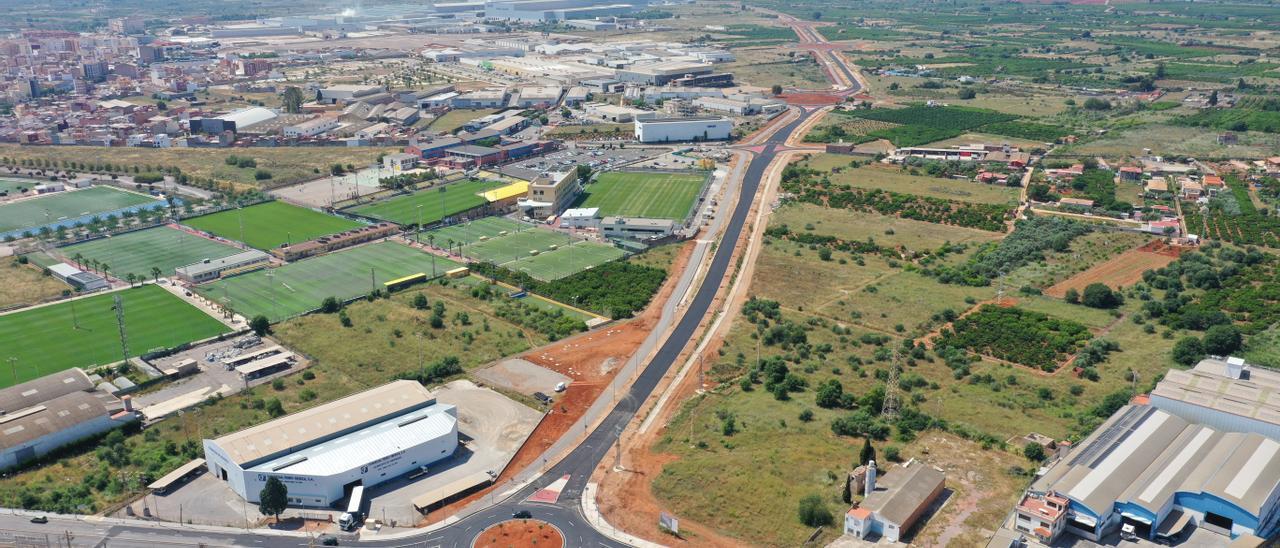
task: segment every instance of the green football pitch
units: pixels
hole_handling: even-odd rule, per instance
[[[574,207],[583,208],[599,208],[601,216],[639,217],[684,220],[688,215],[702,188],[706,174],[618,172],[606,172],[599,175],[596,181],[586,186],[582,196]]]
[[[373,289],[381,289],[384,282],[418,273],[432,274],[434,259],[435,273],[440,274],[462,265],[452,261],[431,255],[397,242],[378,242],[299,261],[274,269],[257,271],[198,286],[196,291],[205,298],[221,303],[228,302],[232,309],[249,319],[260,314],[277,321],[316,309],[326,297],[333,296],[343,300],[367,294]]]
[[[73,367],[86,367],[120,361],[122,352],[112,297],[119,295],[123,301],[126,332],[130,356],[136,356],[160,347],[172,347],[183,343],[215,336],[231,330],[218,321],[159,286],[149,284],[137,288],[79,299],[73,303],[65,302],[0,316],[0,335],[6,358],[13,356],[19,383]],[[13,385],[13,378],[8,370],[0,378],[0,388]]]
[[[462,252],[466,257],[499,264],[506,263],[529,257],[531,251],[544,252],[551,251],[553,247],[561,247],[573,242],[567,235],[543,228],[537,227],[481,241],[465,246]],[[441,241],[438,237],[434,245],[443,246]]]
[[[161,204],[165,203],[152,197],[103,186],[97,186],[86,189],[62,192],[9,204],[0,205],[0,233],[42,226],[60,221],[72,221],[78,218],[102,214],[130,207],[148,204]]]
[[[297,243],[362,226],[357,222],[279,201],[273,201],[237,209],[233,209],[184,220],[182,224],[231,240],[240,241],[252,247],[267,251],[286,243]],[[243,239],[241,235],[241,224],[243,220]]]
[[[507,269],[524,272],[541,281],[551,281],[566,277],[595,266],[622,258],[626,255],[624,251],[610,245],[591,242],[578,242],[571,246],[561,247],[555,250],[528,257],[503,265]]]
[[[389,199],[358,206],[345,210],[352,213],[405,225],[420,223],[424,225],[439,221],[443,218],[458,214],[483,205],[487,202],[479,193],[504,186],[508,183],[478,180],[461,182],[424,190],[408,195],[397,196]]]
[[[152,267],[161,269],[161,276],[171,276],[176,268],[198,262],[204,259],[217,259],[240,253],[241,249],[167,226],[162,226],[99,239],[65,247],[60,250],[65,257],[73,260],[76,255],[82,256],[85,261],[95,260],[108,265],[107,270],[116,277],[123,279],[130,273],[146,278],[152,278]]]
[[[434,245],[441,248],[449,246],[451,241],[455,244],[467,245],[502,236],[504,232],[511,233],[530,229],[533,225],[504,217],[486,217],[429,231],[424,231],[421,236],[423,242],[427,242],[430,235],[433,239]]]

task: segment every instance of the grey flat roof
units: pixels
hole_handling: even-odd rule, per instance
[[[80,368],[73,368],[32,380],[0,390],[0,413],[9,414],[73,392],[89,391],[94,389],[94,384]]]
[[[281,453],[295,451],[346,431],[404,413],[410,410],[430,405],[435,400],[427,389],[415,381],[399,380],[296,413],[284,416],[213,440],[237,465],[246,466]]]
[[[476,145],[462,145],[448,150],[448,154],[468,156],[485,156],[498,153],[500,150],[496,148]]]
[[[263,252],[255,250],[250,250],[217,259],[212,259],[177,268],[176,272],[190,277],[194,277],[208,272],[217,271],[255,262],[267,260],[270,256]]]

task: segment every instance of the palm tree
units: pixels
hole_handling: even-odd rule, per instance
[[[83,267],[83,259],[84,259],[82,254],[77,252],[72,258],[73,262],[74,262],[79,266]]]
[[[98,265],[100,264],[98,260],[96,259],[90,259],[91,271],[98,271]]]
[[[98,273],[105,275],[105,273],[109,271],[109,265],[105,263],[101,263],[100,268],[100,272]]]
[[[154,267],[154,265],[151,269],[151,273],[153,277],[154,282],[158,283],[158,278],[162,271],[159,267]]]
[[[434,234],[429,233],[427,237],[429,244],[430,247],[434,248],[434,241],[435,237]]]
[[[131,288],[133,287],[135,282],[137,279],[137,275],[131,272],[126,275],[126,278],[129,283]]]
[[[447,238],[447,252],[451,254],[454,242],[453,238],[449,238],[448,240]]]

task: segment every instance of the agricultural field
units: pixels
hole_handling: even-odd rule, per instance
[[[162,347],[169,347],[226,333],[229,328],[160,286],[147,284],[141,287],[113,293],[97,295],[0,316],[0,340],[14,342],[8,349],[17,360],[18,381],[22,382],[72,367],[86,367],[112,363],[121,360],[121,348],[113,299],[117,294],[121,297],[125,311],[125,325],[131,357]],[[0,375],[0,388],[13,385],[11,376]]]
[[[1259,212],[1251,198],[1245,182],[1234,175],[1227,175],[1225,179],[1228,186],[1228,192],[1222,193],[1211,199],[1207,208],[1201,209],[1192,204],[1184,204],[1183,210],[1188,232],[1204,237],[1244,245],[1257,245],[1275,249],[1280,247],[1280,221],[1273,215],[1265,215]]]
[[[998,232],[1004,230],[1006,218],[1012,211],[1013,204],[986,204],[901,193],[874,188],[868,189],[847,186],[826,178],[828,173],[792,163],[783,171],[781,187],[784,191],[793,194],[793,201],[856,211],[871,212],[910,219]]]
[[[291,263],[278,268],[257,271],[197,286],[196,292],[205,298],[228,307],[248,319],[261,314],[275,322],[317,309],[325,298],[330,297],[346,300],[383,289],[383,282],[418,273],[441,274],[460,265],[454,261],[428,254],[396,242],[377,242]]]
[[[102,147],[81,146],[63,147],[31,147],[0,144],[0,156],[20,160],[47,160],[64,167],[72,163],[81,163],[89,159],[108,159],[113,167],[128,169],[128,174],[151,172],[167,167],[176,167],[189,176],[231,183],[244,188],[253,187],[272,188],[318,178],[334,164],[362,167],[370,165],[381,155],[399,151],[389,147],[262,147],[249,149],[257,167],[243,168],[227,164],[225,160],[232,153],[219,149],[186,148]],[[255,173],[260,169],[269,172],[272,177],[266,180],[256,180]],[[237,156],[247,155],[244,151],[236,151]],[[75,171],[89,171],[83,167]],[[121,172],[125,170],[117,169],[109,171]]]
[[[917,146],[955,137],[969,131],[989,125],[1009,122],[1019,117],[991,110],[964,107],[946,106],[927,106],[917,104],[898,109],[883,108],[867,110],[841,111],[837,115],[896,125],[863,133],[851,142],[863,142],[876,139],[887,139],[899,147]]]
[[[60,248],[59,253],[69,260],[76,261],[83,265],[95,260],[108,266],[104,269],[118,279],[125,279],[129,273],[143,280],[154,277],[153,268],[161,269],[159,276],[173,276],[174,269],[208,259],[217,259],[240,253],[241,249],[178,229],[167,226],[162,226],[98,239]]]
[[[64,192],[27,200],[16,203],[0,204],[0,234],[19,231],[48,224],[63,222],[69,224],[74,220],[82,218],[87,223],[89,217],[128,208],[163,206],[164,202],[147,195],[130,192],[104,186],[97,186],[86,189]]]
[[[1020,188],[980,183],[972,181],[916,175],[911,174],[909,170],[880,164],[871,164],[855,168],[847,167],[848,157],[832,154],[820,154],[812,157],[803,165],[821,171],[833,171],[829,176],[832,182],[852,185],[856,187],[951,200],[988,204],[1015,204],[1019,197]],[[832,168],[840,168],[837,172]]]
[[[963,348],[987,356],[1049,371],[1057,369],[1067,357],[1076,352],[1092,337],[1086,326],[1076,322],[1057,318],[1041,313],[1018,308],[984,304],[979,310],[955,320],[934,344]]]
[[[1168,248],[1157,241],[1124,252],[1102,263],[1097,264],[1066,280],[1055,284],[1044,290],[1044,294],[1061,299],[1069,289],[1075,289],[1078,293],[1091,283],[1102,283],[1113,289],[1118,289],[1129,286],[1141,280],[1142,272],[1161,268],[1176,260],[1178,251]]]
[[[652,173],[612,171],[600,174],[594,182],[587,185],[575,207],[600,208],[600,216],[613,216],[657,218],[681,221],[687,218],[708,177],[705,173]]]
[[[44,274],[39,266],[32,264],[21,264],[17,259],[9,258],[0,263],[0,296],[0,310],[31,304],[60,296],[65,291],[71,291],[70,287],[51,276]]]
[[[403,225],[411,225],[420,223],[425,226],[484,205],[486,201],[480,194],[486,191],[498,188],[507,184],[499,181],[471,180],[431,188],[406,195],[399,195],[383,200],[353,207],[345,210],[350,213],[388,221]]]
[[[848,240],[873,240],[881,245],[919,250],[936,249],[945,244],[982,243],[996,240],[1000,236],[989,231],[942,225],[920,221],[876,214],[864,214],[852,215],[842,210],[804,203],[788,203],[777,209],[772,216],[774,226],[788,226],[794,231],[804,230],[822,234],[835,235]]]
[[[270,250],[286,243],[297,243],[363,226],[357,222],[279,201],[272,201],[245,207],[183,220],[183,224],[229,240],[240,241],[252,247],[263,250]]]

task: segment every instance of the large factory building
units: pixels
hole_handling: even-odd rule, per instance
[[[455,406],[438,403],[427,389],[414,381],[400,380],[215,439],[203,441],[209,471],[216,477],[227,482],[235,492],[250,502],[259,502],[259,494],[269,477],[277,477],[287,486],[290,505],[316,507],[329,506],[344,498],[351,487],[358,485],[369,487],[398,477],[414,469],[451,457],[458,444],[457,414]]]

